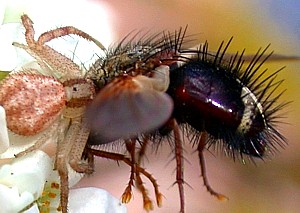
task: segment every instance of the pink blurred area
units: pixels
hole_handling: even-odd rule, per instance
[[[257,160],[255,165],[251,163],[246,165],[239,162],[234,162],[220,153],[210,152],[205,152],[209,180],[214,189],[230,198],[228,202],[220,202],[209,194],[203,186],[199,168],[197,154],[193,150],[186,139],[185,144],[185,155],[187,159],[185,166],[185,180],[191,187],[185,184],[185,201],[187,213],[210,212],[299,212],[300,206],[300,133],[299,129],[300,111],[300,103],[299,86],[300,78],[299,69],[300,65],[299,61],[288,61],[271,62],[267,64],[271,69],[275,70],[283,66],[288,66],[280,76],[286,79],[285,84],[287,91],[282,98],[283,101],[293,101],[284,115],[288,117],[283,121],[289,123],[279,125],[282,132],[288,139],[289,145],[278,153],[272,160],[266,159],[265,162]],[[120,40],[126,35],[134,30],[141,30],[157,32],[164,30],[172,30],[188,25],[188,34],[196,34],[200,42],[208,41],[212,50],[216,50],[220,42],[234,36],[234,40],[229,50],[235,51],[245,48],[247,53],[253,53],[259,48],[271,43],[271,47],[277,54],[300,56],[300,42],[298,38],[271,18],[277,14],[272,14],[260,5],[258,1],[232,1],[228,0],[220,1],[177,1],[119,1],[115,0],[107,1],[95,1],[105,5],[110,14],[112,27],[116,42]],[[166,142],[157,153],[149,151],[143,165],[157,180],[164,196],[162,208],[155,207],[153,212],[166,213],[179,211],[179,198],[177,186],[173,184],[175,180],[175,162],[172,158],[171,150]],[[89,177],[84,178],[77,186],[96,186],[107,190],[117,197],[121,196],[128,183],[130,172],[130,168],[122,162],[118,163],[102,159],[97,159],[95,173]],[[133,200],[127,205],[129,213],[143,212],[141,194],[135,189]],[[154,199],[152,187],[148,180],[144,179],[147,188]],[[93,24],[97,25],[97,19]]]

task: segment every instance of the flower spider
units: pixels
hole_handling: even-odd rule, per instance
[[[68,162],[75,171],[83,173],[91,173],[91,167],[88,163],[81,161],[81,156],[89,134],[89,129],[83,115],[86,105],[92,100],[95,95],[94,85],[82,72],[79,66],[74,63],[69,59],[45,44],[47,42],[51,40],[65,35],[74,34],[94,42],[103,49],[105,48],[97,41],[87,34],[73,27],[63,27],[43,33],[36,42],[34,39],[34,32],[33,23],[27,15],[22,15],[21,19],[26,31],[25,34],[27,45],[25,45],[14,42],[13,45],[24,49],[35,58],[46,75],[42,74],[37,70],[32,68],[26,69],[20,72],[11,74],[1,82],[0,91],[0,102],[6,110],[8,128],[13,132],[19,135],[28,136],[36,135],[42,132],[41,136],[37,140],[33,145],[24,151],[16,155],[16,157],[23,155],[38,148],[54,135],[58,140],[56,157],[54,166],[57,170],[60,176],[61,186],[61,207],[64,213],[67,211],[68,196]]]

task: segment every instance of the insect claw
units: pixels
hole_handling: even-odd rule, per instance
[[[121,198],[121,202],[124,203],[129,203],[132,197],[132,189],[130,183],[126,188]]]
[[[148,196],[147,196],[143,199],[144,205],[144,209],[148,212],[153,210],[153,204],[151,200],[150,200]]]
[[[218,200],[222,201],[226,201],[230,199],[226,196],[221,194],[214,194],[214,196],[216,196]]]
[[[162,202],[163,194],[161,193],[156,193],[156,202],[158,207],[162,207]]]

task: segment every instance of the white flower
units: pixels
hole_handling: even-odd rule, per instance
[[[9,145],[9,141],[7,129],[6,120],[5,111],[3,107],[1,105],[0,108],[0,154],[4,152],[8,149]]]
[[[14,159],[10,164],[5,164],[0,167],[0,201],[1,211],[8,213],[12,213],[20,211],[32,203],[38,198],[42,195],[43,190],[46,179],[49,175],[52,169],[52,161],[48,155],[41,151],[36,151],[19,158]]]
[[[97,188],[93,187],[90,187],[86,188],[73,189],[70,191],[70,195],[69,212],[72,213],[80,213],[93,212],[97,211],[99,213],[103,212],[104,213],[123,213],[127,212],[125,205],[121,204],[119,200],[113,197],[107,191]]]
[[[57,172],[53,170],[53,161],[48,155],[41,151],[34,151],[22,157],[14,159],[10,164],[5,164],[0,167],[0,200],[1,212],[10,213],[19,212],[30,206],[32,207],[24,212],[34,213],[39,212],[37,206],[42,209],[50,210],[50,212],[55,212],[59,204],[59,187],[53,187],[51,185],[58,186],[59,178]],[[93,212],[118,213],[127,212],[125,206],[121,204],[119,200],[113,197],[107,192],[101,189],[90,187],[88,188],[70,189],[69,202],[69,213]],[[82,176],[77,173],[70,171],[70,186],[71,186],[78,182]],[[47,202],[47,206],[42,205]]]

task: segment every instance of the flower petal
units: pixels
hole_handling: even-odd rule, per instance
[[[34,204],[33,206],[21,213],[40,213],[40,212],[38,208],[37,204]]]
[[[70,190],[69,208],[69,212],[76,213],[94,212],[117,213],[123,213],[127,212],[125,205],[121,204],[119,200],[115,198],[106,191],[98,188],[92,187],[86,187],[88,188],[84,188],[74,189]]]
[[[46,179],[49,175],[52,170],[52,162],[49,156],[44,153],[45,152],[39,151],[28,153],[28,154],[19,158],[14,159],[14,161],[10,164],[3,165],[0,169],[0,183],[9,186],[17,186],[21,192],[27,191],[35,195],[36,199],[42,193]]]
[[[1,105],[0,108],[0,154],[4,152],[8,149],[9,145],[9,141],[7,129],[6,120],[5,111],[3,107]]]
[[[17,188],[18,187],[8,187],[4,185],[0,184],[0,200],[1,212],[9,213],[13,213],[18,212],[25,208],[27,206],[34,201],[34,198],[32,194],[28,192],[26,192],[20,193]]]
[[[2,24],[4,19],[5,12],[6,6],[6,0],[1,0],[0,3],[0,24]]]
[[[0,59],[1,57],[0,64],[0,70],[5,71],[10,71],[14,69],[23,65],[29,61],[32,61],[33,58],[30,56],[24,51],[20,49],[13,46],[12,42],[16,41],[20,41],[24,42],[24,29],[21,24],[22,23],[9,23],[1,25],[0,26]]]

